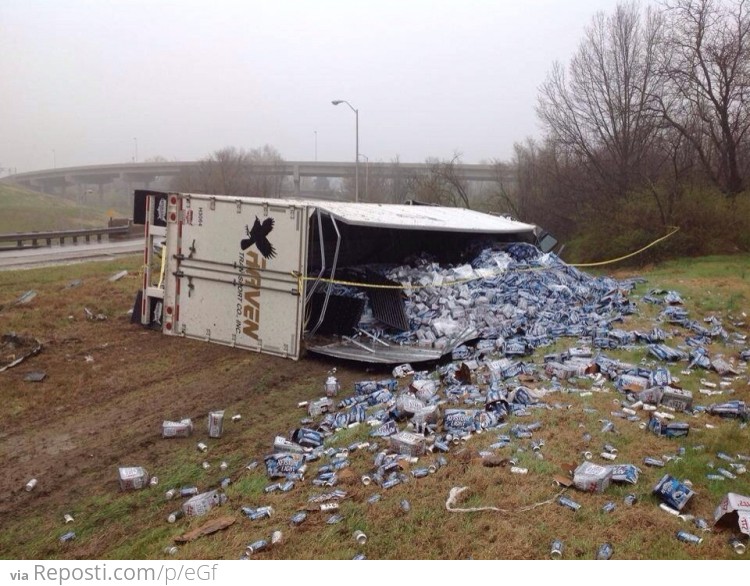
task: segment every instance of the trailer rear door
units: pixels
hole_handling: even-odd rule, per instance
[[[206,195],[170,194],[167,217],[167,275],[165,279],[164,332],[297,359],[301,351],[303,303],[298,276],[304,273],[307,242],[307,207],[295,204]]]

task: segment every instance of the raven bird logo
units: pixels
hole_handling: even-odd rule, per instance
[[[267,238],[268,234],[273,230],[274,224],[274,219],[269,217],[261,223],[257,216],[251,230],[246,224],[245,230],[248,238],[241,240],[241,249],[244,251],[254,244],[265,259],[273,258],[276,254],[275,249]]]

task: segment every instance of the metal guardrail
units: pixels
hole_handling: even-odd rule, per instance
[[[129,233],[129,226],[119,226],[117,227],[111,227],[88,229],[35,232],[0,234],[0,243],[9,242],[16,242],[16,249],[25,247],[23,243],[31,243],[30,246],[38,248],[40,240],[46,242],[46,246],[51,246],[53,240],[59,240],[61,245],[65,245],[65,239],[72,239],[73,244],[77,244],[79,238],[85,238],[85,242],[90,242],[92,237],[96,237],[96,242],[101,242],[103,235],[109,236]]]

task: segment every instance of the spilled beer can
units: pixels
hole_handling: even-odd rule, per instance
[[[744,555],[746,549],[745,545],[740,538],[736,537],[729,538],[729,544],[734,550],[737,555]]]
[[[167,518],[168,523],[175,523],[176,521],[184,516],[184,512],[181,508],[170,513]]]
[[[258,540],[248,545],[246,549],[248,554],[253,554],[260,551],[267,549],[269,544],[266,540]]]
[[[604,543],[598,548],[596,558],[598,560],[608,560],[612,558],[613,552],[613,546],[609,543]]]
[[[703,540],[702,538],[696,535],[689,533],[685,531],[678,531],[676,534],[677,539],[684,542],[696,544],[701,544]]]
[[[558,504],[569,508],[574,511],[578,511],[581,507],[580,504],[565,496],[561,495],[558,499]]]
[[[357,544],[362,545],[364,545],[367,541],[367,536],[363,531],[359,530],[358,530],[354,532],[353,537]]]
[[[62,543],[66,543],[71,541],[75,539],[76,535],[74,531],[69,531],[62,535],[58,540]]]

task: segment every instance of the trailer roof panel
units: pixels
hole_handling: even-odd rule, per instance
[[[351,225],[373,226],[400,229],[413,229],[439,231],[493,233],[521,233],[533,231],[533,225],[468,209],[418,205],[406,205],[316,201],[310,204]]]
[[[208,199],[245,200],[253,204],[263,203],[272,206],[280,206],[291,205],[318,209],[350,225],[355,225],[385,228],[456,232],[470,232],[490,234],[516,234],[532,232],[536,226],[507,218],[463,208],[424,205],[384,204],[343,202],[292,198],[276,199],[224,196],[212,196],[200,194],[189,194],[192,197]]]

